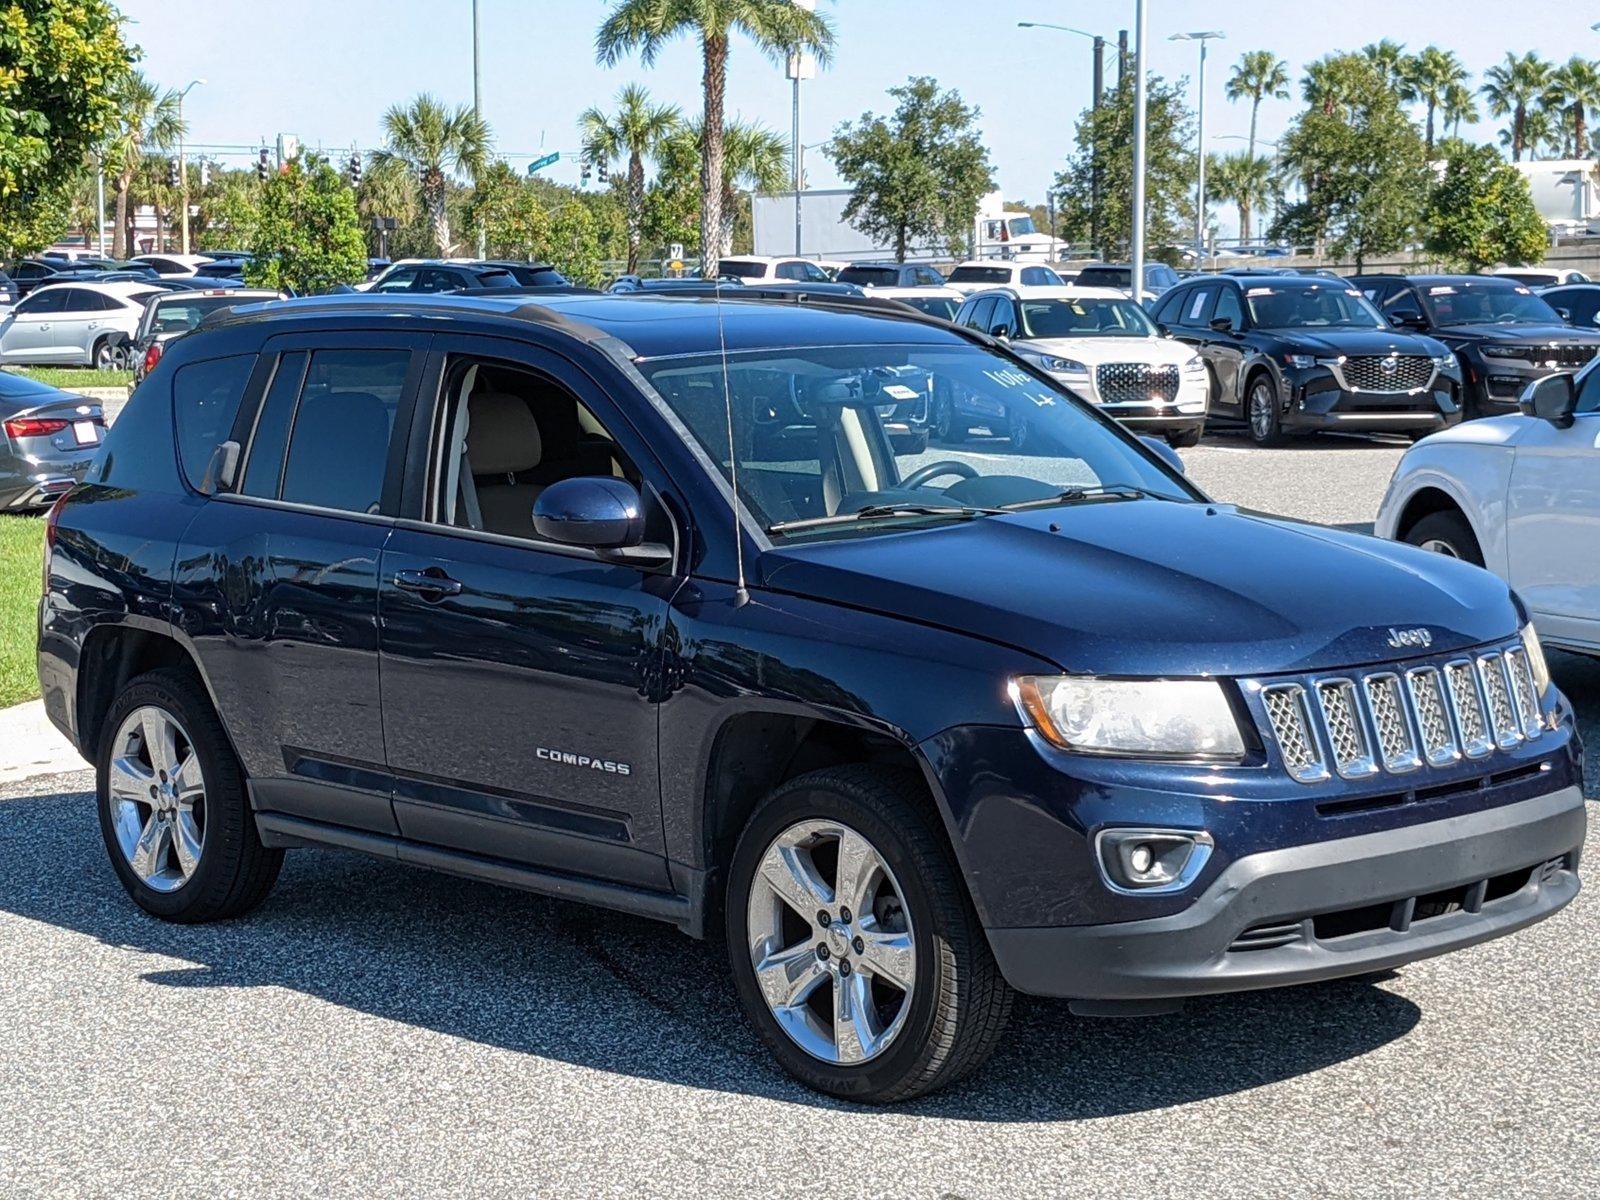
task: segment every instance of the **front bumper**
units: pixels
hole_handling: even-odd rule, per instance
[[[1231,863],[1190,907],[1168,916],[1102,925],[988,929],[988,937],[1003,973],[1014,987],[1033,994],[1096,1000],[1153,1000],[1305,983],[1384,969],[1474,944],[1532,925],[1567,905],[1579,889],[1577,869],[1587,821],[1580,789],[1569,786],[1513,804],[1400,828],[1246,855]]]
[[[1427,433],[1454,426],[1462,419],[1461,385],[1454,371],[1436,369],[1427,385],[1413,390],[1389,392],[1356,389],[1346,386],[1341,375],[1326,366],[1284,370],[1287,404],[1279,419],[1285,430]]]

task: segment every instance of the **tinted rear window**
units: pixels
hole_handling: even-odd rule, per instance
[[[252,353],[189,364],[179,369],[174,378],[174,409],[180,460],[184,475],[192,487],[199,487],[216,446],[230,437],[239,406],[256,360]]]
[[[1075,282],[1080,286],[1117,287],[1125,288],[1131,284],[1131,270],[1124,268],[1087,268],[1080,272]]]
[[[765,263],[732,260],[723,259],[719,262],[718,270],[721,275],[742,278],[759,278],[765,275],[767,268]]]
[[[899,282],[899,272],[896,268],[886,267],[852,267],[843,268],[836,277],[839,282],[849,283],[865,286],[893,286]]]
[[[280,493],[282,500],[359,513],[378,512],[387,465],[390,438],[410,358],[409,350],[339,350],[313,353],[294,417]]]
[[[1011,271],[1007,267],[957,266],[948,278],[952,282],[976,282],[1005,283],[1011,279]]]

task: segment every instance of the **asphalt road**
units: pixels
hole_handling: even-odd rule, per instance
[[[334,852],[292,853],[273,897],[248,920],[197,929],[170,926],[138,915],[105,864],[85,771],[0,788],[0,1196],[328,1195],[997,1197],[1066,1196],[1600,1196],[1600,903],[1590,889],[1556,918],[1514,937],[1368,980],[1197,1002],[1175,1016],[1138,1021],[1080,1020],[1059,1003],[1024,1001],[998,1056],[969,1084],[889,1111],[821,1101],[777,1072],[738,1015],[718,946],[692,943],[666,927]],[[1399,450],[1358,443],[1262,453],[1226,437],[1184,454],[1195,477],[1218,499],[1356,526],[1369,521]],[[1600,663],[1556,655],[1557,678],[1579,707],[1590,748],[1600,747]],[[1591,834],[1587,862],[1600,865],[1600,835]]]

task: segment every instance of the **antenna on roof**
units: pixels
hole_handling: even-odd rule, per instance
[[[730,486],[732,490],[732,509],[737,581],[734,603],[735,608],[741,607],[749,601],[744,565],[742,533],[739,517],[740,498],[737,477],[737,455],[733,425],[733,411],[724,326],[720,279],[713,279],[713,285],[721,368],[728,436]]]

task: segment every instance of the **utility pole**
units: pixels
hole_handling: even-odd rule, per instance
[[[1205,108],[1205,78],[1208,41],[1225,37],[1221,31],[1198,31],[1172,34],[1168,40],[1179,41],[1197,41],[1200,47],[1197,80],[1197,189],[1195,223],[1195,241],[1196,267],[1200,266],[1205,255],[1206,237],[1205,221],[1206,209]]]
[[[178,134],[178,152],[181,221],[180,228],[180,253],[186,255],[190,252],[189,204],[189,195],[185,148],[185,129],[183,117],[183,102],[188,93],[193,87],[205,84],[205,79],[192,80],[177,96]]]
[[[479,9],[479,0],[472,0],[473,75],[473,101],[474,115],[481,121],[482,116],[481,99],[481,51]],[[486,257],[486,230],[480,221],[477,240],[477,256],[480,260]]]
[[[1145,249],[1146,139],[1147,93],[1146,47],[1147,33],[1146,0],[1136,0],[1133,68],[1135,72],[1134,127],[1131,233],[1131,285],[1135,304],[1141,301],[1143,290]]]
[[[1096,136],[1091,147],[1091,212],[1090,231],[1091,253],[1095,255],[1101,254],[1099,230],[1100,222],[1101,187],[1100,138]],[[1093,110],[1097,116],[1104,100],[1104,54],[1106,43],[1103,37],[1096,35],[1093,42]]]
[[[792,82],[792,118],[791,149],[795,222],[794,255],[799,256],[802,252],[802,235],[803,215],[802,200],[803,178],[801,131],[801,80],[815,77],[816,70],[815,61],[808,53],[796,51],[788,56],[787,75]],[[796,7],[814,13],[816,0],[792,0]]]
[[[106,255],[105,207],[104,184],[104,164],[101,156],[96,154],[97,238],[99,255],[103,260]]]

